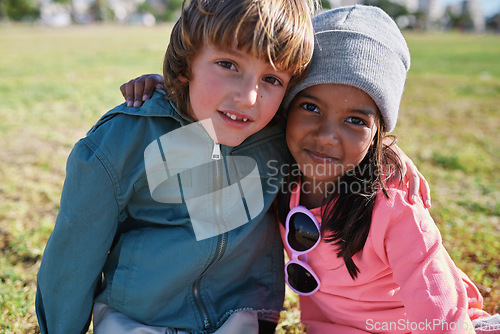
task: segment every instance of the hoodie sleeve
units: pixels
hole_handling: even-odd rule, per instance
[[[372,228],[379,228],[383,233],[378,240],[383,240],[384,249],[387,262],[392,269],[395,282],[400,286],[399,297],[404,304],[407,317],[407,329],[413,333],[474,333],[473,326],[468,315],[468,297],[462,275],[443,246],[440,233],[429,213],[419,201],[413,206],[406,201],[407,196],[406,192],[393,188],[389,190],[390,200],[381,194],[373,213]]]
[[[81,139],[74,147],[68,159],[66,170],[66,177],[62,193],[60,208],[54,228],[46,246],[37,278],[36,310],[41,333],[86,333],[90,322],[94,296],[101,280],[101,271],[112,243],[118,223],[119,208],[116,199],[117,186],[114,181],[111,166]]]

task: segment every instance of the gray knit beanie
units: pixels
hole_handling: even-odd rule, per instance
[[[322,12],[313,19],[315,34],[315,41],[314,52],[307,77],[291,89],[284,100],[284,107],[288,108],[297,93],[309,87],[320,84],[342,84],[356,87],[369,94],[378,107],[382,115],[386,132],[392,131],[395,127],[407,72],[410,67],[410,54],[405,40],[401,32],[395,23],[384,11],[377,7],[360,5],[355,5]]]

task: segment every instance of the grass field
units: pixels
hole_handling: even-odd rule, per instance
[[[0,26],[0,44],[2,48],[0,65],[0,333],[37,333],[34,299],[36,276],[44,246],[50,233],[57,214],[60,194],[65,174],[65,162],[72,146],[105,111],[122,101],[118,87],[124,82],[142,73],[161,72],[163,53],[168,40],[170,25],[150,28],[105,26],[74,27],[61,30],[32,27]],[[491,313],[500,312],[500,113],[500,35],[424,34],[407,33],[407,38],[412,54],[412,64],[395,134],[399,136],[399,144],[414,161],[431,185],[433,204],[431,212],[442,234],[445,246],[454,260],[477,284],[485,300],[485,310]],[[289,293],[280,325],[279,333],[303,333],[298,321],[297,298]]]

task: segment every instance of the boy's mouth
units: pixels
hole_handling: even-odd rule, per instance
[[[234,121],[244,122],[253,121],[248,118],[242,117],[233,113],[225,112],[220,112],[229,118]]]

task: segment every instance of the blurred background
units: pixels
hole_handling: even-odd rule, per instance
[[[0,20],[7,20],[39,23],[45,25],[59,27],[67,26],[73,24],[89,24],[97,22],[115,22],[132,24],[153,25],[158,22],[171,21],[177,17],[182,4],[182,0],[0,0]],[[489,30],[498,32],[500,28],[500,0],[364,0],[322,0],[323,8],[330,8],[361,3],[368,4],[381,7],[393,17],[402,29],[436,29],[440,30],[457,29],[469,31],[482,32]]]
[[[65,175],[66,160],[73,146],[106,111],[123,102],[119,88],[121,84],[144,73],[161,73],[163,59],[173,21],[179,16],[181,0],[0,0],[0,324],[0,333],[38,333],[34,304],[36,277],[45,245],[54,225]],[[398,138],[398,145],[411,157],[430,184],[433,203],[430,212],[443,236],[443,242],[455,262],[476,283],[484,298],[484,309],[492,314],[500,311],[500,0],[379,0],[364,2],[384,8],[400,24],[410,49],[412,60],[395,134]],[[302,333],[296,295],[288,291],[278,333]],[[323,8],[352,4],[356,1],[331,1],[323,2]]]

